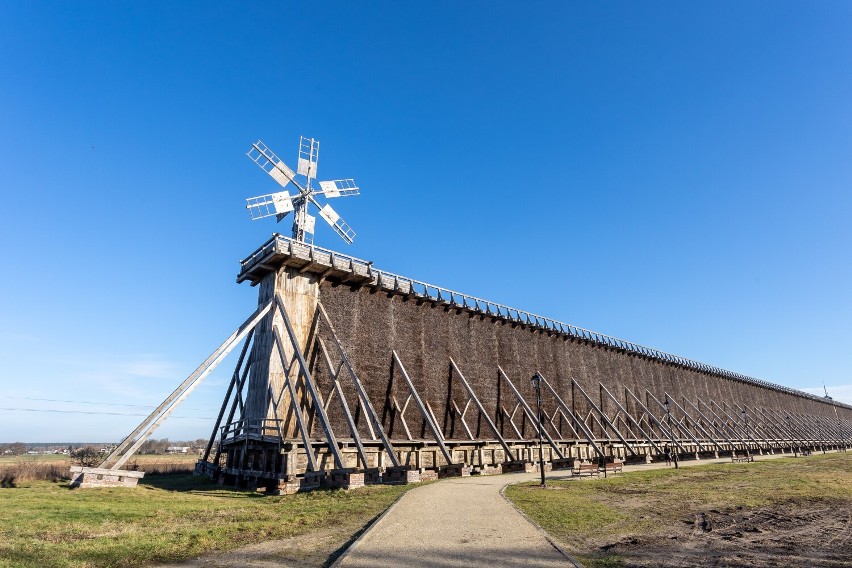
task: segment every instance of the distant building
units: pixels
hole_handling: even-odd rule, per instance
[[[171,447],[167,447],[166,452],[169,453],[188,453],[191,449],[191,447],[187,446],[169,446]]]

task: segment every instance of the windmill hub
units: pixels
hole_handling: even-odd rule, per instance
[[[317,200],[317,195],[327,199],[359,195],[360,191],[353,179],[319,181],[319,190],[311,186],[316,177],[318,161],[319,141],[312,138],[301,137],[300,141],[296,173],[280,159],[260,140],[246,154],[286,190],[291,182],[298,192],[291,196],[289,191],[282,191],[247,199],[247,207],[253,221],[274,215],[279,222],[292,211],[294,216],[292,236],[296,241],[312,243],[315,230],[315,217],[309,213],[309,205],[313,204],[318,210],[319,216],[330,225],[345,242],[352,243],[356,233],[328,203],[322,204]],[[297,175],[305,177],[303,182],[297,181]]]

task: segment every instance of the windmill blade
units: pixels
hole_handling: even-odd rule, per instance
[[[310,179],[316,178],[316,174],[318,162],[319,141],[311,138],[306,138],[302,136],[300,139],[300,144],[297,168],[299,174],[304,175]]]
[[[356,234],[352,228],[339,216],[329,204],[322,206],[312,197],[309,197],[310,201],[319,208],[319,214],[337,233],[343,240],[350,244],[352,243]]]
[[[319,182],[321,189],[317,194],[322,194],[328,198],[332,198],[348,196],[355,196],[360,194],[359,187],[356,186],[353,179],[346,179],[342,180],[323,181]]]
[[[293,203],[289,193],[285,191],[246,199],[247,203],[246,208],[249,210],[252,220],[256,220],[275,215],[279,221],[288,213],[294,209]]]
[[[263,142],[259,140],[254,144],[247,154],[254,162],[272,177],[284,188],[291,182],[298,187],[300,192],[304,194],[304,190],[295,180],[295,173],[266,146]]]

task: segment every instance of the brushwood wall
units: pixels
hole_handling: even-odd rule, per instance
[[[852,410],[843,406],[837,407],[826,401],[700,371],[626,351],[600,345],[483,314],[389,293],[376,288],[326,281],[321,284],[319,298],[329,316],[355,370],[363,382],[392,439],[405,437],[392,403],[394,396],[402,405],[409,394],[399,370],[393,366],[392,353],[395,349],[421,396],[428,401],[447,438],[465,438],[453,410],[453,402],[463,409],[468,395],[451,371],[452,357],[505,438],[515,438],[501,408],[511,411],[516,399],[499,377],[498,366],[502,368],[530,404],[536,399],[528,378],[536,371],[541,372],[568,405],[582,417],[592,410],[586,399],[571,387],[573,378],[595,402],[600,401],[600,382],[633,414],[639,407],[624,390],[628,389],[645,403],[647,391],[662,401],[666,393],[682,405],[683,397],[693,403],[726,403],[734,414],[734,405],[751,409],[774,409],[783,413],[799,413],[834,419],[836,411],[841,418],[852,419]],[[332,389],[327,367],[315,353],[311,360],[312,372],[324,393]],[[405,415],[413,437],[428,437],[428,430],[413,403]],[[474,411],[468,414],[468,423],[475,427],[474,436],[485,438],[493,437]],[[346,425],[336,404],[330,404],[330,416],[336,432],[346,432]],[[342,381],[344,392],[354,408],[357,397],[350,381]],[[317,333],[331,346],[332,342],[329,331],[321,323]],[[356,409],[356,421],[364,425],[364,415]],[[604,399],[603,407],[611,409],[611,403]],[[545,394],[545,404],[554,405]]]

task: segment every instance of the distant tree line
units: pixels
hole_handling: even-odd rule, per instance
[[[196,452],[206,447],[207,439],[198,439],[190,441],[171,441],[167,438],[162,439],[151,439],[142,444],[137,453],[142,454],[166,454],[169,448],[189,448],[188,452]],[[89,444],[84,444],[76,447],[69,445],[64,453],[72,455],[78,454],[85,456],[85,461],[92,461],[96,456],[114,448],[101,445]],[[26,455],[31,448],[27,444],[20,442],[0,443],[0,456],[5,455]]]
[[[172,447],[188,447],[192,451],[196,451],[205,448],[207,443],[207,439],[197,439],[193,441],[170,441],[168,438],[158,439],[150,439],[141,445],[137,453],[142,454],[166,454],[168,449]]]
[[[27,445],[23,443],[19,442],[13,443],[4,443],[0,444],[0,455],[6,454],[9,455],[22,455],[27,453],[28,449]]]

